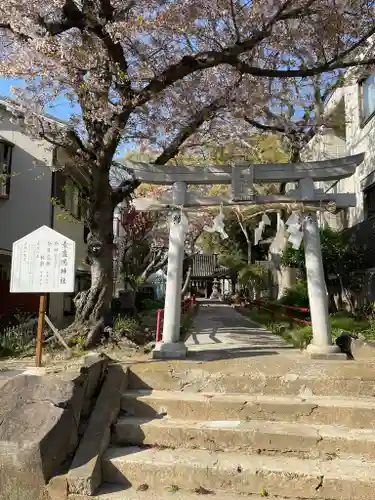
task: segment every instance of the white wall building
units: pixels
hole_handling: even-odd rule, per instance
[[[341,180],[336,184],[323,186],[327,192],[339,193],[352,192],[356,193],[356,206],[342,211],[336,215],[331,215],[326,212],[321,216],[321,222],[325,221],[334,229],[349,229],[351,234],[355,237],[355,242],[365,249],[365,266],[368,278],[364,293],[368,298],[375,299],[375,129],[375,72],[362,70],[361,76],[354,77],[354,72],[348,73],[346,86],[336,91],[328,102],[326,108],[327,115],[335,126],[315,136],[304,151],[304,159],[309,160],[336,158],[344,156],[365,153],[364,162],[358,166],[354,175],[349,178]]]
[[[354,175],[349,178],[340,181],[332,187],[328,185],[324,186],[328,192],[355,192],[357,197],[357,205],[347,209],[344,227],[351,227],[375,215],[375,73],[365,73],[362,77],[352,81],[344,87],[336,90],[326,106],[326,114],[335,126],[324,131],[314,137],[307,146],[304,152],[304,159],[312,160],[336,158],[348,155],[353,155],[365,152],[364,162],[358,167]]]
[[[76,242],[76,291],[83,288],[89,277],[89,267],[84,262],[87,250],[85,240],[86,232],[81,218],[78,186],[84,185],[84,179],[79,178],[77,172],[56,171],[57,166],[63,166],[63,154],[45,141],[38,141],[29,137],[18,125],[12,123],[11,115],[0,101],[0,163],[1,167],[0,190],[0,281],[4,285],[10,279],[10,270],[12,245],[15,241],[43,225],[51,227]],[[49,317],[58,326],[67,323],[73,312],[71,296],[60,294],[51,294],[49,298]],[[50,201],[55,197],[77,217],[75,221]],[[4,313],[8,298],[4,286],[0,290],[0,304],[0,313]],[[25,300],[31,299],[25,296]]]

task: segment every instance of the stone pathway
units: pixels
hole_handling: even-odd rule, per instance
[[[287,347],[284,341],[279,337],[260,327],[228,305],[220,303],[204,303],[199,305],[199,311],[195,319],[194,325],[190,335],[186,342],[190,351],[199,351],[207,349],[211,350],[230,349],[243,347],[244,348],[258,350],[282,349]]]

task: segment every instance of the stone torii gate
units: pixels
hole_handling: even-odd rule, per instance
[[[333,203],[340,209],[356,205],[356,197],[354,193],[326,194],[314,187],[314,182],[319,181],[332,182],[352,176],[358,165],[363,162],[364,154],[339,159],[291,164],[260,164],[256,165],[240,164],[233,166],[218,165],[201,167],[197,166],[159,166],[146,163],[125,162],[120,165],[132,172],[135,178],[143,183],[172,186],[172,196],[157,200],[149,199],[140,199],[140,210],[175,210],[170,225],[163,336],[162,342],[156,345],[153,355],[156,358],[185,358],[187,353],[187,348],[180,340],[180,309],[185,235],[187,227],[186,218],[183,214],[188,211],[200,210],[204,207],[273,204],[295,204],[303,209],[307,216],[303,227],[304,237],[305,260],[313,335],[312,343],[306,348],[311,357],[329,358],[339,353],[339,348],[332,341],[320,240],[316,212],[323,207]],[[214,184],[232,184],[232,199],[226,199],[198,196],[188,190],[188,185],[211,185]],[[298,187],[284,195],[257,196],[253,190],[253,183],[283,183],[295,183]]]

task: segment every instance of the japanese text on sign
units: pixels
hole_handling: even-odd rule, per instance
[[[74,291],[75,265],[75,242],[65,237],[59,233],[45,226],[44,226],[14,243],[12,254],[12,266],[10,291],[16,293],[39,293],[70,292]]]

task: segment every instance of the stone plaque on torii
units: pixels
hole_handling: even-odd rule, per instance
[[[315,356],[329,356],[339,353],[339,348],[332,344],[332,340],[319,232],[316,215],[316,211],[332,204],[338,208],[345,208],[357,205],[355,193],[328,194],[314,187],[314,181],[335,181],[349,177],[354,174],[357,167],[365,159],[363,154],[338,159],[290,164],[261,164],[217,165],[201,167],[191,166],[159,166],[152,164],[127,161],[120,165],[131,171],[136,179],[143,183],[161,185],[172,185],[172,195],[156,199],[141,199],[139,210],[179,210],[183,213],[189,211],[200,210],[204,207],[273,204],[292,204],[302,208],[306,215],[303,227],[306,269],[313,336],[313,340],[307,348],[308,353]],[[180,294],[182,281],[185,235],[187,228],[186,217],[172,217],[170,225],[167,278],[163,333],[163,341],[157,345],[153,353],[154,357],[171,358],[182,358],[186,356],[186,346],[180,342]],[[199,196],[188,191],[188,185],[211,185],[214,184],[230,184],[232,188],[232,197],[227,199]],[[295,183],[299,186],[286,194],[261,196],[257,195],[253,189],[253,183]]]

